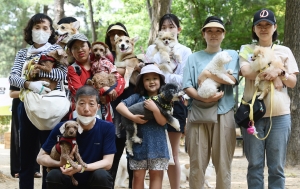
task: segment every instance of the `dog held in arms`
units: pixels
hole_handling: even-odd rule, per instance
[[[158,51],[160,56],[161,62],[157,62],[159,67],[162,71],[164,73],[173,73],[176,68],[177,64],[181,62],[181,58],[180,55],[176,54],[174,54],[173,50],[174,46],[178,43],[176,34],[171,32],[159,31],[158,35],[154,43],[155,45],[154,52],[153,50],[152,56],[154,56]],[[172,58],[169,57],[171,56]]]
[[[228,76],[227,74],[232,74],[232,70],[225,70],[225,69],[224,65],[228,63],[232,60],[232,57],[226,51],[222,51],[222,52],[217,53],[204,69],[209,71],[214,75],[215,75],[221,79],[233,85],[235,83]],[[199,96],[203,98],[208,98],[214,95],[218,92],[218,88],[221,84],[217,82],[212,79],[208,78],[201,84],[203,85],[199,86],[197,91]]]
[[[118,69],[118,67],[125,68],[125,72],[124,77],[126,83],[125,84],[125,88],[129,87],[129,82],[133,84],[137,83],[136,82],[136,78],[139,73],[135,70],[136,66],[138,65],[142,66],[144,64],[140,64],[139,60],[134,53],[134,45],[135,43],[138,39],[138,37],[132,38],[130,38],[126,36],[121,36],[115,35],[114,41],[115,39],[116,53],[116,57],[115,64]]]
[[[78,165],[79,164],[85,168],[87,167],[86,163],[84,162],[83,161],[79,153],[78,147],[76,143],[76,140],[77,130],[80,135],[83,131],[82,127],[75,121],[67,121],[59,129],[62,134],[62,135],[57,143],[52,149],[50,155],[51,158],[55,160],[60,161],[61,157],[68,161],[68,162],[73,168],[77,169]],[[78,164],[74,161],[73,159],[74,157],[70,157],[71,150],[75,147],[75,151],[74,155],[76,159],[78,163]],[[71,178],[73,185],[77,186],[78,182],[72,175]],[[47,168],[48,172],[51,168]]]
[[[169,124],[173,127],[178,131],[180,131],[180,125],[178,120],[172,116],[171,117],[172,108],[171,103],[175,100],[179,100],[179,96],[183,95],[182,91],[178,92],[178,88],[175,84],[169,83],[163,86],[162,86],[159,94],[150,98],[152,100],[155,102],[163,116],[167,119],[167,123]],[[132,156],[134,155],[132,149],[132,142],[138,143],[142,143],[142,139],[137,136],[137,124],[130,120],[125,117],[122,116],[122,126],[124,126],[126,130],[126,144],[127,152]],[[144,107],[144,102],[140,102],[133,105],[128,108],[131,113],[136,114],[144,115],[143,119],[147,120],[154,119],[154,116],[152,112]]]
[[[49,73],[51,72],[53,67],[58,66],[68,66],[68,57],[66,52],[62,49],[57,49],[47,53],[46,55],[41,55],[40,59],[39,60],[36,64],[34,59],[30,61],[29,62],[25,67],[24,72],[27,77],[26,79],[29,81],[46,81],[50,83],[48,87],[52,90],[54,90],[55,89],[57,85],[57,81],[50,80],[49,78],[42,78],[38,76],[41,70],[42,71]]]

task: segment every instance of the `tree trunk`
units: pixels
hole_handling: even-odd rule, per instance
[[[289,89],[288,92],[291,99],[291,134],[288,146],[287,155],[287,165],[293,166],[300,164],[300,121],[299,117],[300,113],[300,98],[299,94],[300,88],[300,78],[298,75],[297,79],[297,83],[294,89]],[[300,33],[298,32],[300,25],[299,21],[300,19],[300,14],[299,10],[300,6],[300,1],[290,0],[286,0],[286,8],[284,36],[284,45],[288,46],[292,51],[294,55],[297,62],[300,63],[300,53],[299,55],[300,48],[299,44],[300,38]],[[299,63],[298,66],[299,68]]]
[[[54,23],[56,23],[61,19],[64,17],[64,0],[54,0],[54,15],[55,15],[54,19]]]
[[[149,1],[147,1],[147,6],[149,10],[149,15],[151,22],[151,26],[149,35],[148,44],[149,45],[153,44],[154,41],[157,35],[157,34],[159,27],[158,28],[159,20],[160,18],[167,13],[170,13],[171,3],[172,5],[172,0],[154,0],[152,1],[152,5],[150,8]]]
[[[93,16],[93,8],[91,0],[88,0],[89,11],[90,13],[90,18],[92,33],[92,41],[95,42],[97,38],[95,30],[95,28]]]

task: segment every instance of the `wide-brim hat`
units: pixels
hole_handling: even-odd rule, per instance
[[[142,76],[143,75],[147,73],[157,73],[160,77],[162,81],[165,81],[165,77],[161,71],[158,67],[152,64],[151,65],[147,65],[142,68],[140,73],[137,77],[136,80],[136,85],[137,87],[139,83]]]
[[[119,30],[123,31],[128,37],[128,33],[127,32],[122,26],[118,25],[116,25],[112,26],[107,32],[106,34],[107,36],[109,32],[113,30]]]
[[[78,34],[73,35],[69,41],[68,40],[67,46],[68,48],[72,48],[71,47],[74,41],[75,42],[77,40],[85,42],[88,42],[88,38],[83,34],[82,33],[78,33]]]
[[[225,31],[226,31],[224,25],[223,27],[223,23],[222,25],[219,21],[215,20],[217,21],[212,20],[204,26],[202,27],[201,31],[203,31],[203,29],[210,27],[215,27],[223,29]]]

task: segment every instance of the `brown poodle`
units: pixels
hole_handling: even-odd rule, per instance
[[[99,90],[100,89],[107,86],[108,87],[109,87],[113,86],[116,82],[116,78],[114,74],[109,74],[105,72],[100,72],[95,74],[92,79],[88,79],[87,82],[87,84],[93,86],[94,88]]]
[[[76,141],[77,130],[80,135],[83,131],[82,127],[75,121],[67,121],[60,127],[60,131],[62,135],[57,143],[52,149],[50,155],[51,158],[55,160],[60,161],[61,157],[68,161],[68,162],[73,168],[77,169],[78,165],[78,164],[83,166],[85,169],[87,166],[85,162],[84,163],[79,153],[79,150]],[[74,157],[71,157],[70,154],[73,148],[74,147],[75,147],[75,151],[74,155],[79,164],[73,161]],[[77,186],[78,185],[78,181],[72,176],[71,177],[73,185]],[[50,169],[51,168],[46,169],[49,171]]]

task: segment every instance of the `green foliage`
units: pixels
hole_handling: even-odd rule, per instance
[[[11,120],[11,115],[7,116],[0,116],[0,125],[9,125]],[[8,130],[3,131],[5,132]]]
[[[181,21],[182,32],[179,37],[179,42],[191,48],[193,52],[204,49],[206,45],[204,40],[200,31],[206,18],[213,15],[221,17],[225,23],[226,31],[226,36],[222,44],[222,48],[239,50],[242,44],[252,43],[251,33],[252,23],[252,16],[258,10],[265,7],[274,11],[277,19],[279,38],[279,42],[283,41],[285,14],[285,0],[172,0],[171,12],[179,17]],[[105,41],[107,27],[111,24],[118,22],[124,23],[131,37],[140,36],[135,48],[136,55],[142,52],[141,47],[146,51],[150,27],[151,24],[147,7],[146,1],[132,0],[115,0],[111,1],[101,0],[93,0],[94,21],[96,25],[97,41]],[[23,30],[30,17],[36,12],[41,11],[43,5],[49,5],[50,10],[53,9],[53,0],[40,1],[38,0],[12,0],[3,2],[0,8],[2,15],[0,15],[0,54],[1,58],[0,63],[0,77],[7,77],[13,64],[16,53],[19,49],[23,48],[27,45],[23,40]],[[89,11],[87,0],[65,0],[65,4],[67,4],[75,6],[70,16],[80,18],[85,22],[81,24],[80,32],[85,33],[91,40],[91,35]]]

